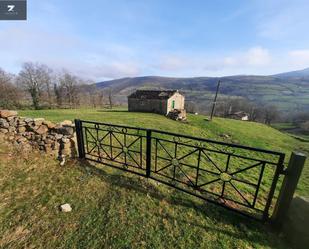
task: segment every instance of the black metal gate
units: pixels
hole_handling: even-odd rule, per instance
[[[200,198],[251,217],[266,221],[273,206],[273,199],[278,179],[283,172],[284,154],[279,152],[272,151],[216,141],[155,130],[87,121],[75,120],[79,157],[105,165],[124,170],[142,176],[150,178]]]

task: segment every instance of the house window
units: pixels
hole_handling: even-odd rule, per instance
[[[175,109],[175,100],[172,100],[172,109]]]

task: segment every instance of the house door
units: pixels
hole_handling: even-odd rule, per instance
[[[175,100],[172,100],[172,109],[175,109]]]

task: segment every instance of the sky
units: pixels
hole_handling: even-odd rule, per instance
[[[28,0],[28,17],[26,21],[0,21],[0,67],[5,70],[17,74],[21,68],[23,62],[30,61],[44,63],[56,71],[63,68],[82,77],[96,81],[126,77],[153,75],[176,77],[219,76],[246,74],[267,75],[309,67],[309,0],[142,0],[94,0],[90,1],[68,0]]]

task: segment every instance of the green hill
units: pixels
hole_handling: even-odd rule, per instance
[[[0,248],[165,248],[288,248],[279,237],[274,234],[263,224],[228,211],[220,207],[206,203],[182,192],[150,180],[107,167],[100,167],[100,171],[85,162],[73,161],[63,168],[56,161],[38,153],[24,154],[18,150],[12,150],[4,143],[0,143],[0,197],[2,201],[0,211]],[[52,121],[78,118],[86,120],[95,120],[103,122],[157,129],[219,140],[223,140],[222,134],[229,134],[225,141],[281,151],[288,153],[295,149],[308,149],[308,145],[263,124],[216,118],[211,122],[205,121],[205,116],[188,115],[188,123],[182,123],[168,119],[164,116],[147,113],[130,113],[125,110],[83,110],[64,110],[20,111],[21,116],[42,117]],[[308,177],[308,162],[297,191],[300,195],[309,195]],[[57,207],[64,203],[70,203],[74,210],[70,213],[60,213]]]
[[[179,78],[152,76],[125,78],[108,81],[100,82],[95,85],[101,89],[112,88],[118,102],[126,103],[128,95],[136,89],[177,89],[185,93],[186,99],[204,106],[210,105],[215,91],[218,80],[221,80],[220,97],[229,96],[237,96],[246,98],[258,104],[276,105],[281,111],[306,111],[309,107],[309,81],[308,70],[293,72],[282,74],[269,76],[243,75],[220,77],[203,77]]]

